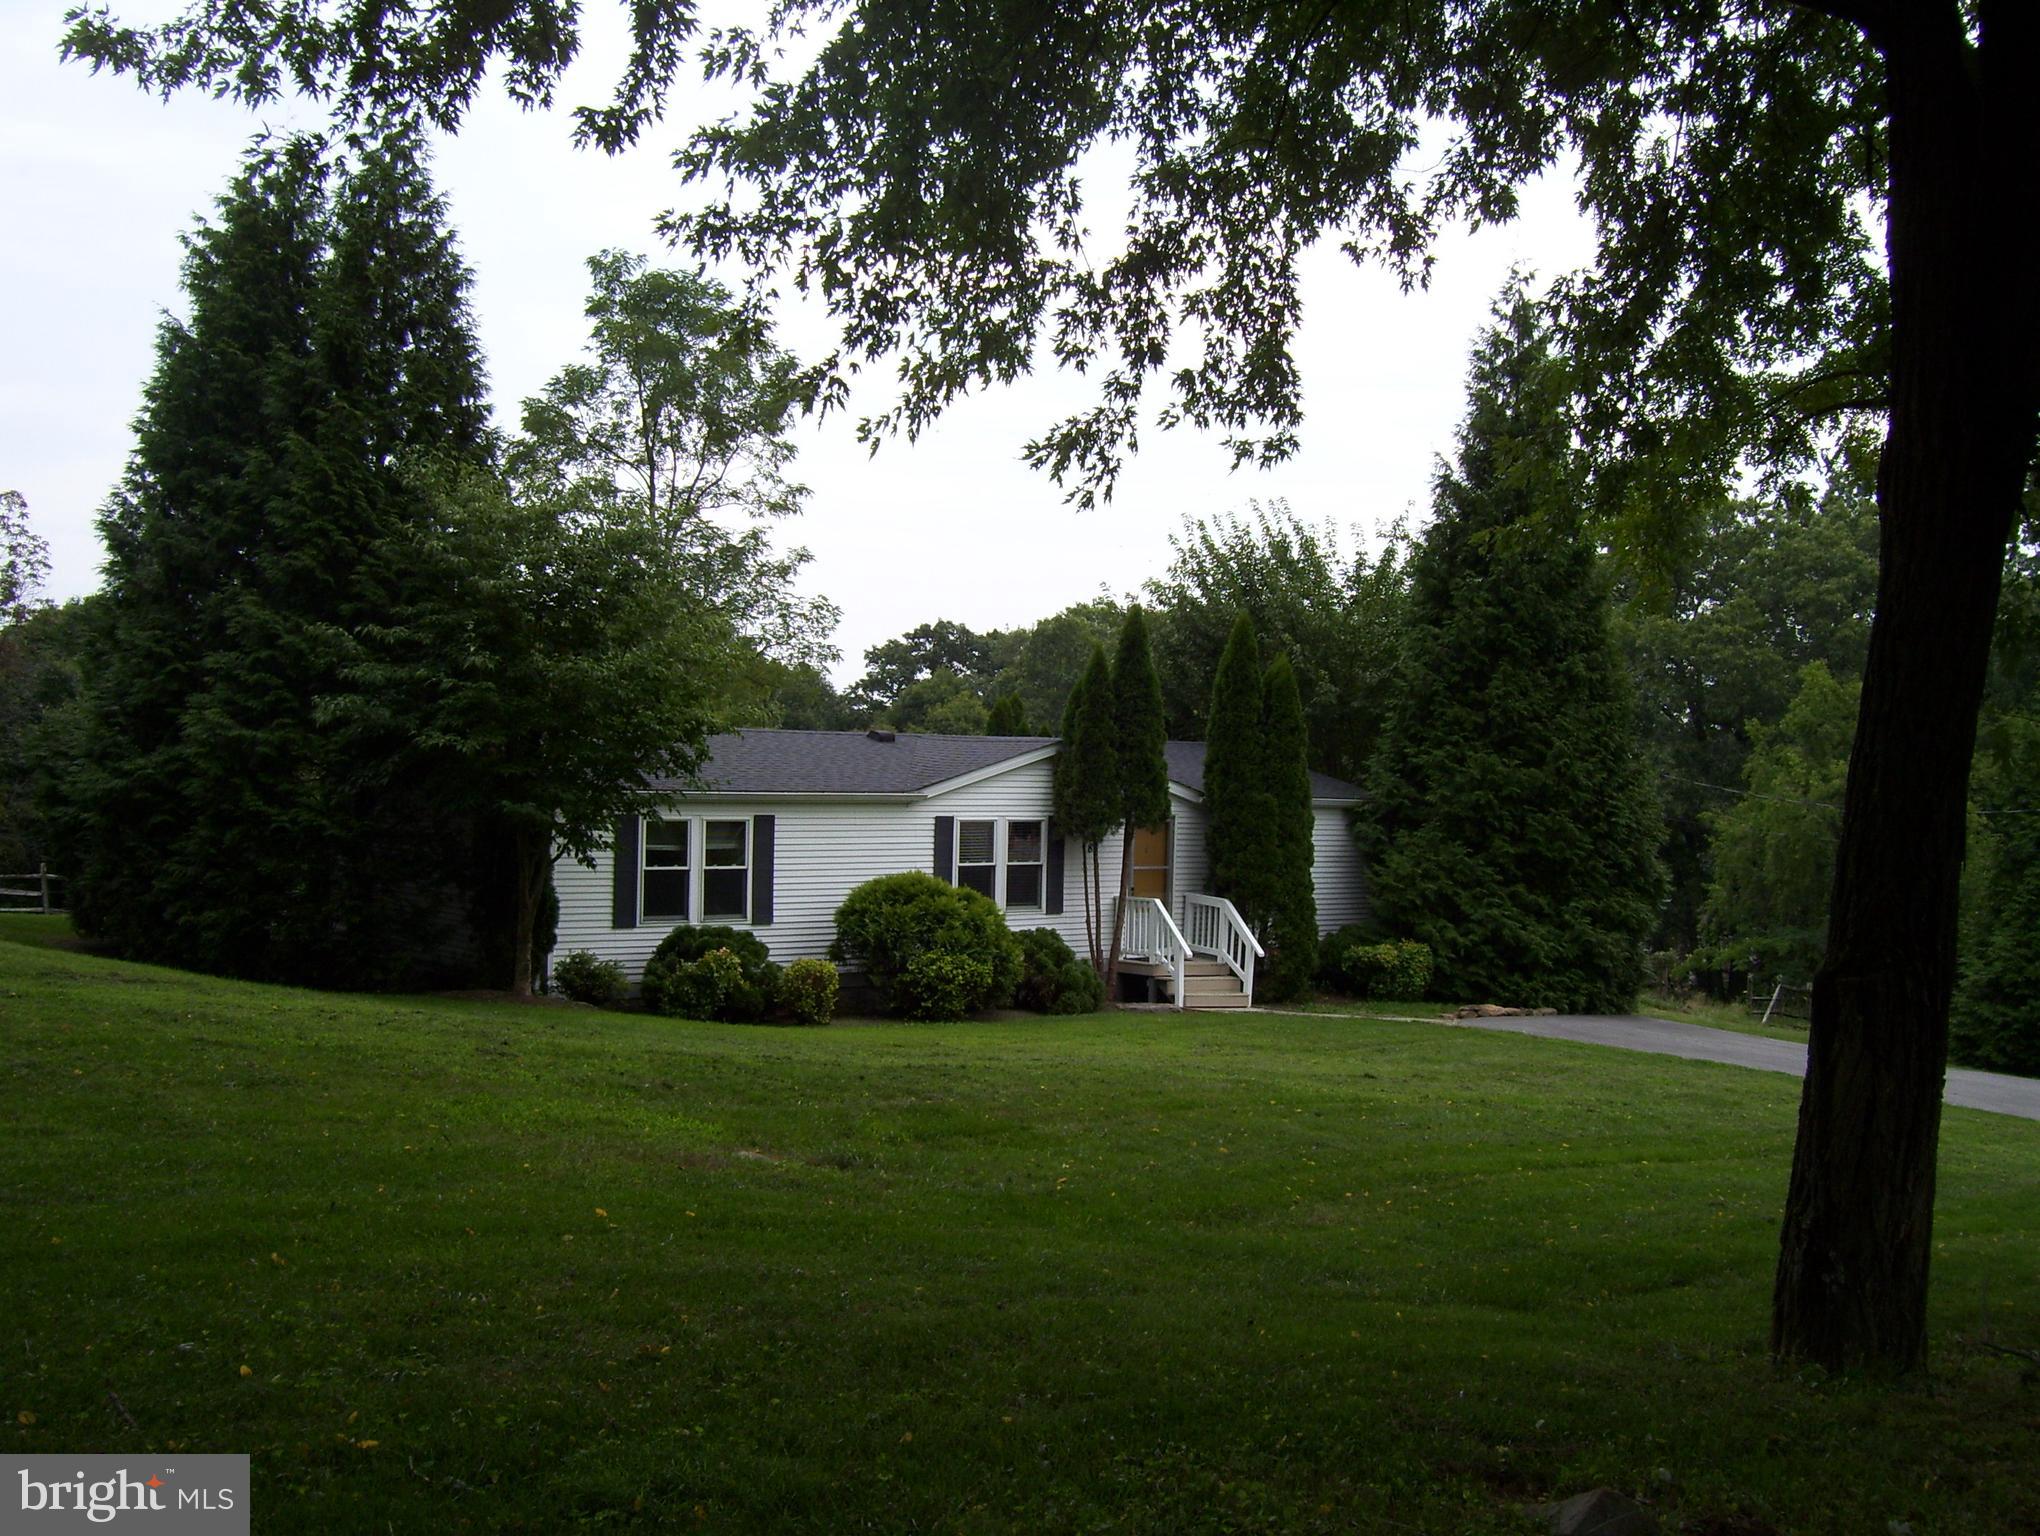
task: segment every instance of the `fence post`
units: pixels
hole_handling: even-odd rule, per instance
[[[48,916],[51,911],[48,871],[46,861],[38,864],[38,873],[41,913]]]

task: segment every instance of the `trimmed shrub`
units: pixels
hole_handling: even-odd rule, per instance
[[[896,985],[896,1006],[907,1018],[925,1021],[957,1021],[987,1005],[981,1000],[990,995],[993,968],[989,962],[950,951],[927,951],[915,956]]]
[[[874,878],[852,891],[836,914],[837,937],[830,950],[835,962],[864,972],[885,1011],[919,1018],[959,1017],[1010,999],[1021,972],[1021,950],[996,904],[976,891],[949,885],[923,872],[910,872]],[[935,956],[966,965],[932,964]],[[916,963],[931,958],[931,963],[915,970]]]
[[[627,996],[628,986],[624,969],[619,963],[600,959],[588,951],[575,951],[554,962],[551,972],[553,988],[569,999],[603,1008],[618,1008]]]
[[[1353,948],[1374,946],[1383,942],[1384,936],[1373,923],[1350,923],[1342,926],[1319,941],[1317,980],[1322,989],[1344,992],[1349,986],[1346,976],[1346,956]]]
[[[797,1023],[805,1025],[824,1025],[832,1018],[839,992],[840,981],[835,966],[816,957],[793,960],[782,972],[778,982],[777,1000],[779,1007]]]
[[[1016,934],[1022,956],[1022,974],[1015,991],[1015,1006],[1047,1014],[1079,1014],[1098,1010],[1104,1002],[1104,982],[1089,964],[1079,959],[1059,933],[1050,928],[1037,928]]]
[[[765,944],[752,933],[723,926],[683,926],[675,928],[656,948],[643,973],[644,1006],[660,1014],[734,1022],[755,1022],[764,1018],[776,995],[780,968],[770,960]],[[706,963],[720,953],[730,958]]]
[[[1421,998],[1429,986],[1433,971],[1433,956],[1428,946],[1415,940],[1403,940],[1371,945],[1356,945],[1345,950],[1343,964],[1345,986],[1358,996],[1413,1000]]]

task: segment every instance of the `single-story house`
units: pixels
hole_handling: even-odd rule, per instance
[[[560,912],[555,952],[585,951],[621,963],[634,981],[662,938],[679,923],[721,924],[756,932],[776,961],[825,956],[834,937],[834,913],[852,889],[874,876],[918,869],[980,891],[1002,906],[1012,928],[1053,927],[1081,954],[1086,949],[1080,849],[1059,835],[1050,811],[1055,739],[747,728],[713,737],[697,783],[655,780],[647,813],[627,819],[590,866],[564,859],[554,869]],[[1208,890],[1202,743],[1167,743],[1172,813],[1167,826],[1136,834],[1132,906],[1123,947],[1133,972],[1157,978],[1159,994],[1184,1005],[1238,1006],[1250,1000],[1255,944],[1229,903]],[[1314,773],[1316,899],[1319,925],[1326,932],[1367,915],[1367,886],[1349,822],[1363,795],[1356,786]],[[1121,840],[1114,836],[1101,849],[1107,908],[1118,887]]]

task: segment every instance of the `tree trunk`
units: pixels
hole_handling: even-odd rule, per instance
[[[1102,843],[1088,843],[1087,848],[1089,863],[1089,886],[1087,894],[1087,905],[1090,915],[1088,935],[1091,951],[1091,960],[1094,968],[1102,977],[1104,966],[1103,943],[1102,878],[1100,850]]]
[[[515,894],[515,922],[511,992],[519,999],[530,999],[533,995],[535,960],[533,952],[537,911],[543,898],[547,845],[521,828],[513,834]]]
[[[1108,1001],[1118,998],[1118,977],[1126,908],[1131,898],[1134,840],[1135,832],[1130,821],[1123,830],[1119,891],[1106,958],[1105,982]]]
[[[1886,58],[1890,103],[1891,412],[1878,489],[1881,526],[1879,590],[1839,842],[1826,958],[1814,981],[1808,1062],[1774,1292],[1772,1350],[1837,1370],[1862,1365],[1907,1371],[1923,1363],[1935,1164],[1954,966],[1968,777],[2006,542],[2034,445],[2036,327],[2024,236],[2015,228],[2033,206],[2035,139],[2027,97],[2036,66],[2034,10],[2014,4],[1996,8],[2002,26],[1971,51],[1955,4],[1911,8],[1877,41]]]

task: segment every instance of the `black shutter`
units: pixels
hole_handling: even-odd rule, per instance
[[[934,875],[946,883],[954,883],[955,818],[951,816],[937,816],[934,823]]]
[[[622,929],[638,927],[639,901],[641,818],[627,815],[619,821],[613,843],[613,893],[612,928]]]
[[[751,923],[758,926],[772,925],[773,920],[773,902],[776,816],[769,814],[759,814],[752,817],[752,864]]]
[[[1061,915],[1064,911],[1065,842],[1055,822],[1049,821],[1046,827],[1045,912],[1050,915]]]

